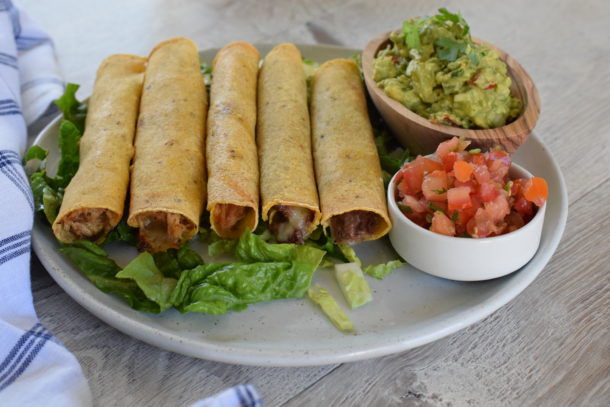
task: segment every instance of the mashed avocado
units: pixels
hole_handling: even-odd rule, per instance
[[[469,26],[459,14],[454,14],[439,8],[439,14],[428,18],[407,20],[403,24],[403,29],[390,33],[390,45],[379,51],[373,62],[374,79],[387,95],[400,102],[411,110],[435,123],[466,128],[488,129],[502,126],[518,116],[522,109],[521,101],[510,95],[511,80],[507,75],[507,68],[496,51],[486,46],[472,43]]]

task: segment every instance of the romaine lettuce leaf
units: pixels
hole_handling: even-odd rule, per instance
[[[160,313],[171,306],[169,298],[176,285],[176,279],[165,277],[161,271],[156,267],[153,255],[147,252],[143,252],[134,259],[123,269],[116,274],[116,277],[120,279],[132,279],[144,293],[148,299],[158,304]]]
[[[178,279],[182,271],[191,269],[203,264],[204,262],[200,255],[186,244],[177,249],[170,249],[164,252],[158,252],[153,254],[155,264],[163,274],[164,276],[171,277]]]
[[[299,247],[295,244],[283,243],[268,243],[259,236],[247,229],[240,238],[235,249],[235,256],[241,261],[246,263],[259,262],[266,262],[291,261],[295,256],[295,250]]]
[[[197,312],[218,315],[231,311],[240,311],[253,303],[278,299],[303,297],[310,285],[313,274],[318,267],[324,255],[323,251],[311,247],[288,244],[273,244],[265,242],[258,236],[248,231],[242,235],[236,248],[236,255],[240,262],[223,264],[205,264],[183,272],[171,297],[171,302],[180,312]]]
[[[136,239],[137,229],[129,226],[127,223],[127,210],[126,212],[121,220],[114,229],[111,230],[106,237],[103,243],[104,246],[113,242],[126,242],[132,245],[136,246]],[[128,205],[125,206],[128,207]]]
[[[136,283],[130,280],[120,280],[114,276],[122,269],[111,259],[110,259],[105,251],[95,244],[87,241],[79,241],[69,245],[64,246],[58,250],[71,260],[84,274],[91,282],[103,292],[117,295],[130,306],[135,309],[155,313],[159,313],[160,309],[159,305],[147,298],[143,291],[138,287]]]
[[[73,123],[81,133],[84,131],[85,120],[87,112],[87,106],[76,99],[76,93],[80,86],[73,83],[68,83],[62,96],[55,101],[56,106],[62,111],[64,119]]]
[[[36,211],[42,211],[50,224],[54,222],[62,202],[64,190],[78,169],[79,163],[79,142],[82,134],[86,112],[86,106],[76,100],[75,93],[79,85],[68,84],[64,95],[57,100],[56,104],[64,113],[64,118],[60,125],[58,136],[58,143],[61,156],[55,178],[47,175],[46,167],[47,151],[39,146],[32,146],[26,153],[24,159],[26,166],[31,167],[31,161],[40,160],[37,168],[32,171],[28,171],[30,175],[30,182],[33,193]]]
[[[329,256],[334,258],[343,262],[351,262],[346,256],[344,252],[345,248],[342,250],[339,245],[335,244],[332,236],[325,234],[321,226],[319,226],[310,236],[305,243],[305,245],[319,249],[325,251]],[[329,263],[326,260],[324,264]],[[328,260],[328,257],[324,259]]]

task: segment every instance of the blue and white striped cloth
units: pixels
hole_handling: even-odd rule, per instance
[[[260,396],[254,387],[250,385],[238,385],[225,390],[211,397],[203,399],[191,405],[190,407],[263,407],[264,405]]]
[[[30,280],[30,241],[34,209],[32,195],[21,162],[27,141],[27,126],[44,115],[53,100],[63,93],[63,82],[57,68],[52,43],[47,35],[35,27],[30,19],[22,13],[8,0],[0,0],[0,406],[31,406],[43,404],[49,406],[81,406],[91,405],[91,396],[88,384],[75,357],[60,344],[46,328],[39,323],[33,305]]]
[[[48,118],[52,101],[63,93],[64,84],[58,71],[52,42],[48,36],[37,28],[26,14],[16,8],[10,0],[0,0],[0,406],[92,406],[90,389],[77,360],[38,320],[33,305],[30,278],[30,254],[34,204],[28,181],[21,163],[27,142],[27,128],[40,127]],[[263,403],[255,388],[249,385],[239,385],[197,402],[191,407],[262,407]]]

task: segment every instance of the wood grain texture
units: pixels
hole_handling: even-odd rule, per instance
[[[606,119],[610,108],[610,35],[605,17],[610,14],[610,3],[601,0],[540,2],[521,0],[491,3],[447,1],[416,1],[386,0],[376,3],[364,0],[238,1],[223,0],[170,2],[137,0],[126,3],[115,0],[100,2],[14,0],[43,24],[54,38],[59,59],[67,80],[83,84],[82,95],[90,93],[96,67],[105,56],[119,52],[144,55],[158,42],[178,34],[192,38],[202,48],[222,46],[231,41],[315,43],[312,27],[325,27],[333,39],[351,47],[361,48],[376,34],[400,25],[407,16],[432,14],[439,6],[463,12],[475,35],[501,47],[522,64],[537,85],[541,98],[541,115],[535,130],[559,163],[568,185],[570,210],[567,228],[558,250],[538,279],[513,301],[484,320],[449,337],[410,351],[373,360],[348,364],[298,369],[240,367],[198,360],[163,351],[130,338],[107,326],[70,299],[51,279],[39,263],[32,264],[35,307],[43,323],[76,355],[89,379],[97,405],[181,406],[240,382],[250,382],[258,388],[268,406],[337,405],[464,406],[602,406],[610,404],[610,308],[608,199],[610,195],[607,167],[610,120]]]

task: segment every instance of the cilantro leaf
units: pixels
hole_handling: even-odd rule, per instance
[[[438,21],[443,22],[450,21],[461,26],[463,29],[463,37],[469,34],[470,29],[468,24],[461,15],[460,13],[453,13],[449,12],[446,8],[441,8],[437,10],[440,13],[433,17]]]
[[[397,202],[397,207],[398,205],[399,209],[408,214],[409,214],[413,213],[413,209],[409,206],[398,203]]]
[[[403,31],[405,35],[405,43],[409,48],[420,49],[421,47],[421,41],[419,33],[420,25],[419,21],[413,22],[410,20],[403,22]]]
[[[451,62],[456,60],[459,53],[465,52],[467,45],[466,43],[458,42],[451,39],[447,37],[443,37],[435,40],[435,45],[437,48],[436,55],[439,59]]]

